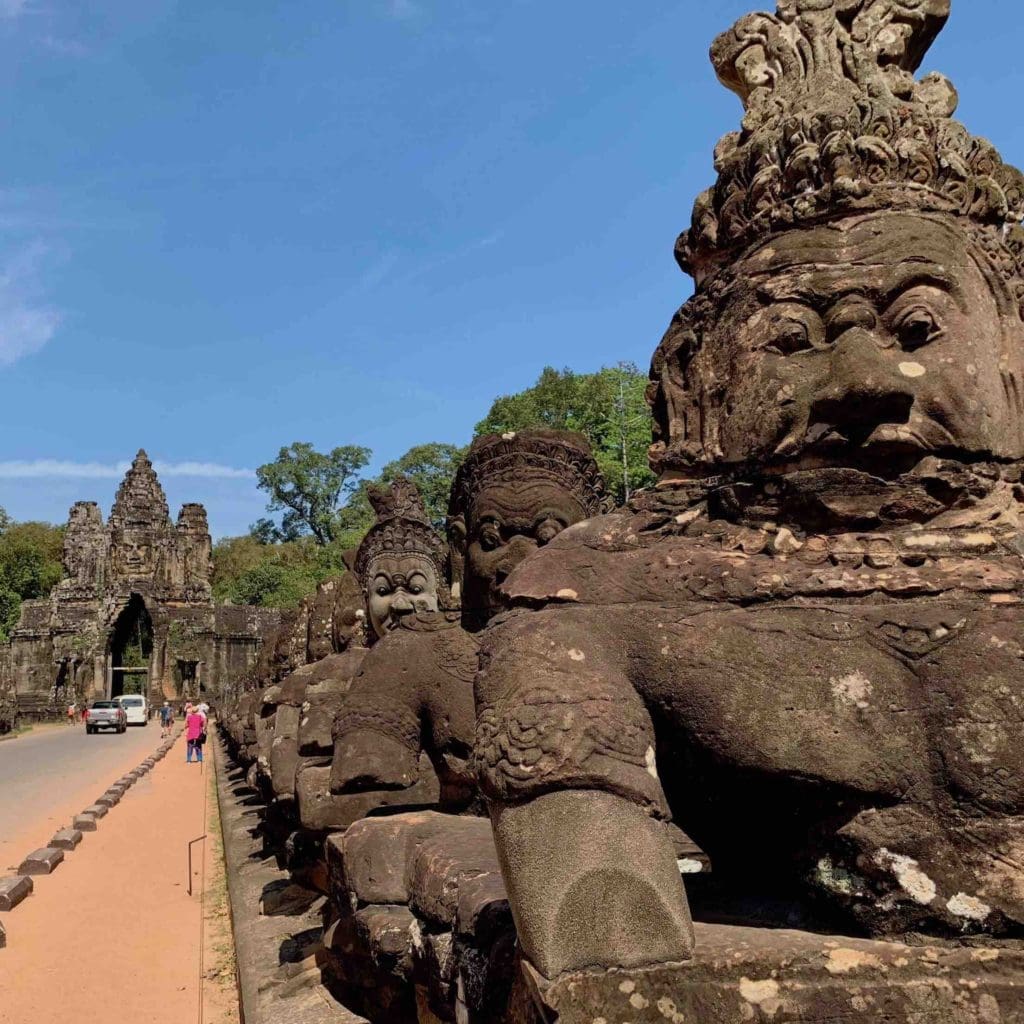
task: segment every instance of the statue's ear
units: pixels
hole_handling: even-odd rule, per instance
[[[465,555],[467,543],[467,531],[464,516],[458,515],[452,517],[448,520],[447,529],[450,554],[451,578],[451,589],[453,600],[457,606],[461,604],[463,590],[465,566]]]

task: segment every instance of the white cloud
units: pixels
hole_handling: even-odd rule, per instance
[[[39,275],[41,264],[50,252],[42,243],[33,243],[9,255],[0,267],[0,367],[12,364],[20,359],[41,349],[51,340],[61,323],[61,314],[39,300],[42,290]]]
[[[213,463],[199,462],[164,463],[158,461],[154,463],[154,468],[158,475],[170,477],[216,478],[239,479],[255,479],[255,471],[243,468],[235,468]]]
[[[121,479],[130,467],[130,462],[111,464],[50,459],[0,461],[0,479]],[[167,463],[156,461],[153,467],[160,477],[176,477],[234,479],[255,479],[254,471],[205,462],[189,462]]]

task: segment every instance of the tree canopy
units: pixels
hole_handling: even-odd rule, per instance
[[[215,544],[213,550],[213,594],[215,600],[239,604],[287,608],[294,607],[323,581],[344,572],[340,545],[319,545],[310,535],[294,541],[266,543],[251,535],[222,539]]]
[[[46,597],[62,577],[63,529],[40,522],[14,523],[4,510],[0,508],[0,642],[5,642],[18,622],[22,601]]]
[[[326,578],[343,571],[343,551],[356,547],[375,520],[367,493],[370,484],[386,484],[402,473],[417,484],[429,516],[437,527],[444,527],[451,485],[468,449],[444,442],[421,443],[386,465],[374,479],[361,475],[371,458],[369,449],[346,445],[323,454],[304,442],[296,442],[280,451],[277,460],[259,468],[259,485],[272,496],[267,510],[284,514],[279,522],[268,518],[255,523],[248,537],[223,539],[214,548],[214,596],[237,603],[291,607]],[[651,425],[645,400],[646,378],[634,364],[623,363],[586,374],[546,367],[535,384],[524,391],[497,398],[474,432],[478,435],[542,427],[577,431],[587,437],[613,494],[623,503],[635,490],[653,482],[647,459]]]
[[[645,398],[647,379],[633,363],[622,363],[589,374],[579,374],[567,369],[545,368],[535,385],[521,392],[496,399],[487,415],[476,427],[476,434],[501,433],[541,427],[577,431],[587,438],[594,450],[595,458],[612,492],[623,504],[635,490],[653,483],[654,478],[647,463],[651,435],[650,417]]]
[[[307,442],[295,442],[288,447],[281,448],[276,460],[257,468],[258,486],[269,494],[268,511],[283,513],[280,525],[268,519],[258,521],[253,532],[264,540],[294,541],[308,532],[322,545],[328,545],[333,541],[337,523],[336,515],[343,498],[351,495],[358,483],[358,474],[369,462],[372,452],[367,448],[350,445],[337,447],[327,453],[319,453]]]

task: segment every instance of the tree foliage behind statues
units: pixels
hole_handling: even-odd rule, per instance
[[[468,449],[438,441],[417,445],[382,469],[375,479],[361,476],[372,455],[369,449],[346,445],[322,454],[306,442],[296,442],[280,450],[277,460],[258,469],[259,484],[271,497],[267,511],[282,514],[279,520],[266,518],[253,525],[249,536],[222,540],[214,548],[214,597],[234,603],[291,607],[314,590],[318,583],[344,570],[343,552],[356,547],[375,520],[366,492],[370,484],[387,484],[401,473],[417,484],[430,518],[439,529],[444,527],[452,481]],[[547,367],[533,386],[521,392],[497,398],[476,429],[476,436],[542,427],[578,431],[588,438],[610,488],[622,503],[636,490],[654,482],[646,460],[650,437],[650,419],[645,400],[646,378],[634,364],[624,363],[587,374]]]
[[[269,607],[292,608],[316,589],[318,584],[345,571],[341,557],[342,549],[339,544],[320,545],[310,536],[291,541],[267,543],[252,535],[221,539],[213,547],[213,593],[215,601]]]
[[[369,484],[391,482],[399,473],[411,478],[419,488],[429,515],[437,527],[443,527],[451,485],[466,450],[446,443],[430,443],[417,446],[387,465],[377,477],[346,484],[347,501],[322,518],[326,524],[317,532],[287,514],[280,525],[266,518],[253,525],[248,536],[224,539],[214,546],[214,597],[218,601],[276,607],[293,607],[321,582],[344,571],[343,553],[357,546],[375,519],[367,494]],[[288,453],[285,463],[292,467],[296,451],[301,459],[312,456],[311,463],[322,465],[320,453],[303,450],[311,446],[296,443],[281,452]],[[321,499],[312,494],[300,499],[293,497],[295,505],[308,508]],[[291,486],[303,486],[303,477],[293,472]]]
[[[62,564],[63,529],[40,522],[16,523],[0,508],[0,642],[6,642],[17,623],[23,601],[46,597],[62,577]]]
[[[496,399],[486,417],[476,426],[476,434],[502,433],[540,427],[578,431],[588,438],[610,489],[620,503],[625,503],[634,491],[654,482],[648,463],[648,450],[651,438],[650,417],[645,397],[647,378],[633,363],[621,363],[589,374],[579,374],[567,369],[545,368],[535,385],[521,392]]]
[[[337,447],[326,453],[317,452],[310,443],[295,442],[289,446],[280,449],[277,459],[256,469],[258,486],[269,494],[268,511],[283,513],[280,524],[276,526],[272,520],[263,519],[256,526],[256,531],[263,540],[293,541],[309,532],[320,545],[329,545],[335,538],[338,509],[357,487],[359,474],[369,462],[372,452],[367,448],[350,445]]]

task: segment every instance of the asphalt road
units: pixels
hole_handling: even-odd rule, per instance
[[[110,784],[153,751],[160,744],[160,727],[155,721],[146,726],[130,726],[126,733],[103,732],[89,736],[82,725],[41,728],[18,738],[0,742],[0,875],[34,847],[45,845],[53,831],[101,795]]]

